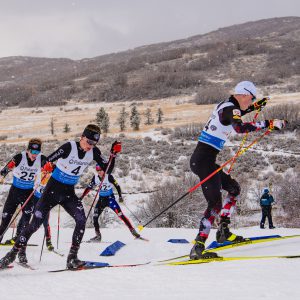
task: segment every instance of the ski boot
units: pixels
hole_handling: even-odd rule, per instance
[[[54,246],[53,246],[50,238],[46,238],[46,246],[49,251],[53,251],[54,250]]]
[[[11,264],[16,258],[17,254],[19,250],[20,249],[14,248],[12,248],[0,261],[0,269],[4,269],[8,267],[10,263]]]
[[[96,236],[90,239],[89,241],[92,242],[101,242],[102,238],[102,236],[100,232],[96,232]]]
[[[272,225],[270,227],[269,225],[269,229],[275,229],[276,227]]]
[[[202,237],[198,235],[197,236],[195,240],[195,243],[193,247],[190,252],[190,258],[191,260],[206,259],[215,258],[220,257],[214,252],[205,252],[205,239]]]
[[[26,248],[24,248],[22,247],[19,252],[18,255],[19,262],[22,264],[27,264],[28,262],[26,255]]]
[[[228,241],[234,243],[239,243],[245,241],[245,239],[241,236],[236,235],[230,232],[228,226],[230,223],[230,219],[227,217],[221,217],[221,218],[218,230],[216,234],[216,239],[218,243],[223,243],[226,241]]]
[[[67,258],[67,266],[66,264],[67,269],[77,269],[81,267],[85,264],[85,261],[82,261],[78,259],[77,254],[78,249],[71,249]]]
[[[264,223],[260,223],[260,229],[264,229],[265,227],[264,228]]]
[[[133,228],[131,229],[130,230],[131,234],[136,238],[140,238],[141,237],[139,233]]]

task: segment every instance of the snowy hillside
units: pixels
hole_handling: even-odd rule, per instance
[[[105,262],[112,264],[118,264],[139,263],[151,261],[150,265],[128,268],[108,268],[74,272],[50,273],[46,271],[65,268],[66,258],[44,251],[41,264],[39,260],[43,231],[39,230],[32,238],[31,242],[39,243],[39,247],[28,247],[28,256],[30,264],[38,270],[25,269],[15,264],[13,269],[0,271],[1,300],[36,299],[40,300],[57,299],[131,299],[203,299],[207,298],[227,300],[239,299],[270,299],[274,300],[291,299],[299,299],[300,291],[298,283],[299,277],[300,259],[280,259],[222,262],[185,266],[158,266],[157,261],[188,253],[192,244],[173,244],[166,242],[171,238],[184,238],[191,241],[196,233],[196,229],[144,229],[143,235],[151,241],[134,240],[126,228],[122,227],[117,229],[102,229],[104,243],[98,244],[83,243],[79,253],[81,259]],[[245,246],[219,252],[226,256],[291,255],[300,254],[299,248],[300,238],[291,239]],[[256,227],[239,229],[236,232],[245,236],[251,236],[275,234],[286,235],[300,234],[300,229],[289,229],[261,230]],[[114,257],[100,257],[99,253],[112,242],[119,240],[126,244]],[[59,251],[67,255],[73,229],[62,229],[60,234]],[[93,236],[93,229],[87,229],[84,237],[85,241]],[[6,253],[9,247],[0,247],[0,253],[1,257]],[[53,241],[56,241],[56,229],[53,225]],[[210,237],[211,242],[215,236],[214,229]],[[8,232],[7,237],[12,233]]]

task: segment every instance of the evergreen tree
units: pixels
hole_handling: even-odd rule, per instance
[[[110,127],[109,121],[109,117],[108,115],[103,107],[101,107],[96,115],[96,123],[104,133],[107,133],[109,130],[109,125]]]
[[[67,133],[71,131],[71,129],[68,123],[65,123],[63,131],[65,133]]]
[[[126,129],[126,120],[128,116],[128,114],[125,109],[125,108],[124,106],[121,110],[119,115],[117,121],[120,127],[120,130],[123,131]]]
[[[146,119],[144,124],[146,125],[150,125],[153,124],[154,121],[152,117],[152,113],[150,108],[147,108],[144,114]]]
[[[159,107],[156,115],[157,117],[157,124],[161,124],[163,122],[162,118],[163,116],[163,112],[161,108]]]
[[[131,110],[130,122],[131,126],[133,129],[134,130],[139,130],[140,122],[141,122],[140,113],[138,111],[136,106],[134,105]]]

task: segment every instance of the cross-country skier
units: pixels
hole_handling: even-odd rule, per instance
[[[273,128],[279,130],[285,127],[286,121],[282,120],[268,120],[252,123],[244,123],[241,119],[242,116],[257,109],[263,108],[266,104],[267,98],[258,101],[253,103],[256,99],[256,88],[252,82],[246,81],[242,81],[236,85],[234,94],[230,96],[227,100],[223,101],[216,106],[210,118],[199,136],[197,147],[191,157],[190,164],[191,170],[202,180],[220,167],[216,163],[216,158],[218,154],[222,149],[229,136],[232,131],[239,133],[254,132],[266,128]],[[196,237],[194,245],[190,253],[190,258],[195,259],[217,257],[216,253],[205,253],[205,242],[208,237],[211,227],[216,217],[220,216],[220,221],[216,236],[217,241],[221,243],[225,241],[238,242],[243,241],[243,237],[231,233],[228,227],[230,223],[230,218],[240,194],[240,186],[232,177],[221,170],[202,185],[202,191],[208,203],[207,208],[200,222],[199,232]],[[222,200],[221,189],[226,190],[228,194],[222,206]]]
[[[90,240],[93,241],[101,241],[101,236],[99,224],[98,220],[104,209],[108,207],[114,211],[117,215],[126,225],[129,229],[131,233],[134,237],[139,238],[140,236],[136,231],[127,217],[123,213],[120,207],[115,198],[113,190],[113,185],[117,190],[120,202],[123,202],[121,188],[118,183],[115,179],[112,174],[105,174],[105,171],[97,164],[96,169],[98,176],[94,176],[88,186],[83,193],[80,199],[86,196],[95,185],[100,185],[101,181],[103,180],[99,193],[99,198],[97,204],[95,205],[93,217],[93,223],[95,230],[96,236]],[[105,175],[104,180],[103,179],[104,173]]]
[[[93,160],[103,168],[107,168],[108,164],[107,160],[101,155],[101,151],[96,146],[100,138],[100,128],[90,123],[84,130],[79,142],[71,141],[64,144],[49,156],[47,158],[47,162],[43,167],[44,171],[53,172],[40,199],[37,203],[33,218],[28,227],[23,229],[11,251],[6,254],[0,261],[0,268],[4,268],[14,261],[21,247],[25,247],[32,234],[38,229],[52,208],[59,204],[64,208],[75,221],[75,226],[70,251],[67,260],[67,268],[71,269],[79,267],[85,263],[77,258],[77,254],[85,230],[86,218],[82,203],[76,195],[74,188],[83,172]],[[112,144],[111,152],[112,160],[108,172],[109,174],[113,170],[116,153],[121,152],[121,144],[117,141]],[[53,161],[58,161],[54,170],[53,169]]]
[[[269,188],[264,188],[263,193],[260,199],[260,204],[262,211],[262,218],[260,224],[260,228],[262,229],[266,228],[264,227],[266,218],[268,218],[269,225],[269,229],[273,229],[275,228],[273,224],[272,215],[272,206],[274,203],[274,199],[272,195],[270,193]]]
[[[48,181],[51,176],[51,173],[49,173],[40,171],[36,174],[35,185],[35,190],[33,196],[33,200],[34,208],[35,206],[42,195],[42,193]],[[43,223],[44,228],[45,232],[46,244],[48,250],[50,251],[54,250],[54,248],[51,241],[51,231],[49,223],[49,214],[48,214]],[[21,231],[25,222],[24,218],[27,216],[23,214],[18,223],[17,228],[17,232],[15,236],[13,238],[6,241],[5,244],[9,245],[13,245],[15,242],[17,237]],[[23,257],[23,262],[27,262],[24,256]]]
[[[0,180],[3,182],[6,175],[11,171],[13,172],[13,182],[2,212],[2,221],[0,227],[0,241],[2,240],[4,232],[5,232],[18,206],[19,205],[23,205],[28,197],[32,196],[33,190],[35,177],[41,170],[41,165],[46,162],[46,157],[41,154],[42,141],[38,138],[30,139],[26,150],[15,155],[0,172],[1,176]],[[20,219],[17,231],[17,237],[22,230],[27,226],[29,222],[34,209],[34,199],[31,197],[25,206],[22,211],[22,218]],[[23,247],[19,252],[19,260],[23,262],[25,254],[25,250]]]

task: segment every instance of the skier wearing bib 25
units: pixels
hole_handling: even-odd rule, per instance
[[[29,197],[33,195],[34,181],[36,176],[41,170],[41,165],[46,162],[46,157],[41,154],[42,141],[38,138],[34,138],[29,141],[27,150],[15,155],[0,172],[1,176],[0,179],[2,182],[7,174],[11,171],[13,172],[13,182],[3,209],[2,216],[2,221],[0,227],[0,242],[19,204],[22,206]],[[34,209],[34,201],[32,196],[25,206],[22,211],[22,217],[19,222],[17,230],[17,237],[22,230],[27,226],[29,222]],[[21,260],[24,253],[24,248],[22,248],[19,254],[19,259]],[[14,243],[14,240],[9,240],[9,242]]]
[[[63,207],[66,211],[75,221],[75,226],[70,251],[67,260],[67,268],[71,269],[79,267],[85,263],[77,258],[77,254],[85,230],[86,218],[82,203],[76,195],[74,188],[83,172],[92,161],[96,161],[102,168],[106,168],[108,164],[107,160],[101,155],[100,149],[96,146],[100,138],[100,128],[90,123],[84,130],[79,142],[71,141],[64,144],[47,158],[47,162],[43,167],[43,171],[52,172],[52,175],[47,184],[41,198],[38,202],[36,206],[33,218],[28,226],[20,234],[12,250],[5,255],[0,261],[0,268],[6,268],[9,264],[15,260],[16,255],[21,247],[25,247],[32,234],[38,229],[52,208],[59,204]],[[112,161],[108,173],[112,171],[116,154],[121,151],[121,144],[118,142],[114,142],[111,149]],[[57,160],[56,168],[53,170],[53,162]]]
[[[101,241],[101,236],[99,224],[98,220],[104,209],[108,207],[114,211],[117,215],[126,225],[129,229],[131,233],[134,237],[139,238],[140,236],[133,227],[131,223],[127,217],[123,213],[120,207],[115,198],[112,185],[117,189],[118,194],[120,202],[123,202],[122,194],[121,189],[119,185],[115,179],[112,174],[105,174],[105,177],[101,186],[99,193],[99,198],[97,204],[95,205],[93,217],[93,223],[95,230],[96,236],[90,240],[93,241]],[[100,185],[104,175],[105,171],[98,165],[96,165],[96,170],[99,176],[94,176],[88,186],[83,193],[80,199],[83,199],[90,191],[96,185]]]
[[[32,200],[33,204],[33,211],[38,201],[41,197],[43,190],[45,187],[48,181],[51,176],[51,173],[43,172],[40,170],[36,175],[34,185],[35,188]],[[43,223],[45,233],[47,250],[51,251],[55,249],[54,248],[51,241],[51,231],[49,223],[49,214],[48,214]],[[24,226],[23,224],[26,224],[26,219],[24,218],[27,218],[26,214],[22,214],[22,216],[19,221],[17,226],[17,230],[16,234],[13,238],[6,241],[5,244],[9,245],[13,245],[21,231]],[[27,259],[25,255],[21,256],[19,251],[19,261],[22,256],[22,259],[21,259],[23,263],[27,262]]]
[[[267,120],[259,122],[243,123],[241,117],[246,114],[255,110],[261,109],[266,105],[267,97],[252,104],[256,99],[256,88],[252,82],[244,81],[236,85],[234,94],[227,99],[216,106],[209,120],[200,135],[198,143],[196,148],[191,156],[190,165],[192,172],[199,176],[201,181],[220,167],[216,163],[216,158],[218,154],[222,149],[232,131],[240,133],[254,132],[266,128],[273,128],[279,130],[285,127],[286,120]],[[190,258],[195,259],[217,257],[217,253],[209,252],[205,253],[205,242],[208,237],[211,227],[216,217],[220,216],[220,221],[216,236],[217,242],[221,243],[226,241],[237,242],[244,241],[243,237],[231,233],[228,227],[230,223],[230,217],[233,212],[240,193],[240,186],[236,180],[221,170],[202,185],[202,191],[208,203],[207,208],[200,222],[199,232],[196,237],[194,245],[190,253]],[[221,189],[229,192],[222,205],[222,199]]]

